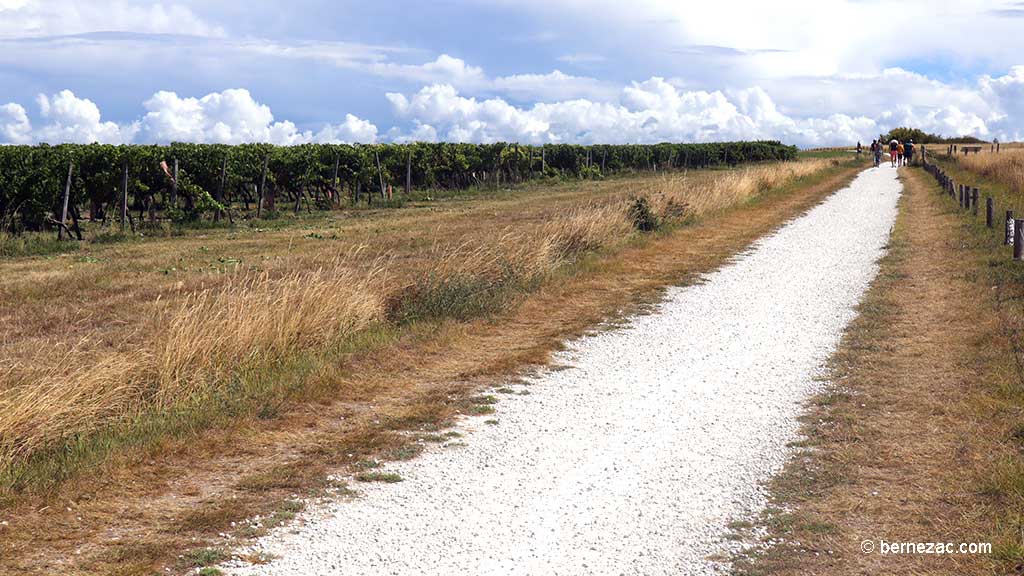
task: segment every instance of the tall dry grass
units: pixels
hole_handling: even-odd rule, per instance
[[[360,253],[325,263],[316,270],[279,275],[241,273],[217,288],[201,290],[158,308],[147,330],[140,330],[131,344],[111,351],[84,341],[60,354],[39,355],[30,362],[0,364],[0,471],[11,470],[38,453],[63,448],[90,434],[155,414],[165,414],[197,400],[230,393],[238,373],[331,345],[381,322],[401,323],[422,320],[464,320],[505,308],[511,301],[549,279],[558,270],[597,250],[613,248],[629,240],[636,231],[627,214],[632,198],[646,196],[660,220],[668,223],[706,214],[747,201],[797,178],[823,170],[828,160],[749,167],[702,177],[675,173],[605,202],[580,204],[530,231],[506,230],[453,245],[435,244],[419,269],[407,270]]]
[[[357,274],[349,270],[344,259],[310,273],[293,273],[276,279],[264,274],[238,276],[222,288],[198,292],[166,307],[156,320],[155,337],[128,350],[94,352],[85,340],[48,362],[43,358],[28,366],[9,365],[0,378],[0,469],[18,463],[38,451],[156,410],[165,410],[215,392],[231,382],[233,372],[349,336],[382,319],[382,300],[373,284],[380,270]]]
[[[1018,148],[1004,148],[999,154],[992,153],[972,154],[958,157],[958,164],[962,167],[984,177],[1001,183],[1009,187],[1012,192],[1017,193],[1024,192],[1024,149]]]
[[[654,187],[648,191],[652,207],[657,214],[670,222],[689,217],[698,217],[751,200],[769,190],[780,187],[793,180],[816,173],[833,164],[831,159],[807,159],[796,162],[751,166],[739,168],[725,172],[712,179],[695,178],[687,173],[672,173],[661,177]]]

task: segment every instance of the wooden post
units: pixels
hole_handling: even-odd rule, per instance
[[[411,163],[412,157],[412,149],[410,144],[407,154],[406,171],[405,185],[404,189],[404,193],[407,197],[411,193],[412,181],[412,167]]]
[[[1024,259],[1024,220],[1020,219],[1016,219],[1014,222],[1014,248],[1013,252],[1014,256],[1014,260],[1020,261],[1020,260]]]
[[[959,183],[958,188],[958,203],[961,208],[963,207],[964,203],[964,185]]]
[[[546,172],[546,157],[545,153],[546,151],[544,146],[542,144],[542,152],[541,156],[542,166],[542,172],[541,170],[542,177]]]
[[[1005,230],[1004,245],[1011,245],[1014,243],[1015,229],[1015,222],[1013,210],[1006,210]]]
[[[976,186],[972,189],[971,200],[971,207],[973,216],[977,216],[979,209],[978,205],[979,203],[979,190]]]
[[[986,196],[986,226],[989,228],[993,228],[994,222],[994,199],[990,196]]]
[[[996,153],[998,154],[1000,151],[1000,147],[1001,143],[997,142],[996,145]]]
[[[375,149],[375,158],[377,166],[380,185],[380,191],[382,199],[386,198],[386,195],[384,183],[383,174],[378,152]]]
[[[128,162],[126,158],[123,165],[122,195],[121,218],[121,228],[123,233],[128,217],[127,208],[128,210],[128,180],[129,176],[128,171]]]
[[[172,189],[170,203],[172,207],[176,207],[177,205],[178,175],[179,171],[178,161],[175,157],[173,164],[172,185]]]
[[[338,176],[340,160],[340,155],[336,154],[331,183],[332,202],[336,202],[340,208],[340,193],[338,185]]]
[[[63,197],[63,205],[60,225],[62,226],[58,229],[58,240],[63,240],[63,232],[66,225],[72,174],[73,170],[73,161],[69,160],[68,174],[67,176],[65,189]]]
[[[222,163],[222,167],[217,196],[215,199],[218,203],[223,203],[224,199],[224,193],[226,185],[226,178],[227,154],[225,154]],[[214,212],[214,221],[218,222],[221,216],[221,212],[219,209]]]
[[[273,197],[268,195],[266,188],[266,180],[269,158],[269,153],[264,158],[262,166],[259,190],[259,196],[260,202],[258,209],[257,218],[259,218],[264,207],[268,210],[273,211],[274,209],[274,204]]]

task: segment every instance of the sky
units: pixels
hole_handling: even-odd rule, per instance
[[[1024,140],[1024,1],[941,0],[774,0],[770,2],[634,0],[438,0],[424,1],[272,0],[236,2],[217,0],[0,0],[0,143],[165,143],[173,141],[234,143],[377,142],[434,141],[560,143],[639,143],[774,139],[804,147],[863,144],[896,126],[910,126],[945,135],[971,135],[986,139]]]

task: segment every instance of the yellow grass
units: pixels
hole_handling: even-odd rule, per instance
[[[74,279],[100,299],[110,299],[118,315],[123,308],[141,322],[119,329],[108,321],[70,342],[57,327],[26,325],[0,347],[0,351],[16,355],[0,363],[0,471],[21,463],[35,454],[147,414],[163,413],[217,393],[228,394],[240,371],[333,345],[377,323],[426,318],[459,320],[506,306],[509,294],[525,291],[549,279],[554,271],[595,250],[618,247],[636,234],[626,214],[632,197],[647,196],[660,219],[669,222],[707,214],[749,200],[770,189],[828,167],[829,160],[810,160],[701,174],[671,174],[643,180],[607,195],[560,206],[533,221],[495,230],[491,222],[479,226],[458,242],[428,215],[420,217],[427,225],[409,233],[399,227],[378,242],[391,247],[383,253],[349,249],[350,256],[325,258],[323,252],[302,253],[276,266],[269,258],[263,270],[185,276],[171,292],[158,292],[147,286],[144,273],[125,281],[143,284],[106,286],[103,272],[74,272]],[[46,302],[37,285],[61,272],[47,269],[40,260],[13,264],[25,275],[0,288],[23,295],[27,302]],[[114,253],[106,266],[114,271],[127,264]],[[425,248],[409,248],[423,236],[436,238]],[[116,299],[133,289],[138,295],[128,302]],[[387,226],[386,218],[374,226]]]
[[[1024,192],[1024,148],[1003,145],[1000,153],[996,154],[989,152],[987,146],[983,153],[963,155],[958,156],[958,163],[964,168],[985,177],[1007,185],[1013,192],[1018,193]]]

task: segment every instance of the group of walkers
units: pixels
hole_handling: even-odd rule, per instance
[[[913,162],[915,151],[915,146],[912,140],[907,140],[904,144],[895,139],[892,139],[888,144],[891,166],[894,167],[909,165]],[[879,140],[874,140],[871,145],[871,150],[874,157],[874,166],[877,167],[881,164],[882,158],[886,144]]]

